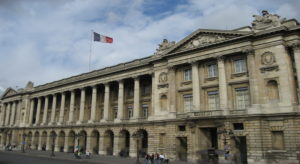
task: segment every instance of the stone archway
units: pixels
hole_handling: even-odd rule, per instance
[[[138,146],[140,150],[140,153],[139,153],[141,157],[144,157],[148,152],[148,132],[146,130],[142,129],[141,129],[136,132],[140,138],[140,141]]]
[[[60,152],[63,152],[64,151],[65,139],[65,133],[66,132],[62,131],[59,133],[58,140],[58,145],[57,145]]]
[[[38,131],[36,133],[35,131],[34,138],[32,145],[33,147],[32,148],[36,150],[38,150],[39,144],[38,146],[39,142],[40,135]]]
[[[32,145],[32,132],[30,131],[27,136],[26,139],[26,146],[27,144],[26,148],[31,149]]]
[[[47,133],[45,130],[42,134],[41,141],[41,147],[42,151],[45,151],[46,150],[47,140]]]
[[[56,144],[57,136],[57,135],[55,131],[51,131],[50,134],[51,135],[47,137],[51,137],[49,139],[50,150],[54,149],[57,143]]]
[[[104,143],[104,152],[106,152],[106,155],[113,155],[114,139],[114,134],[111,130],[107,130],[104,134],[103,145]]]
[[[98,131],[96,130],[95,130],[91,133],[90,144],[90,149],[91,149],[90,151],[95,154],[98,154],[99,150],[99,141],[100,135]]]
[[[120,150],[119,155],[122,157],[127,157],[129,156],[130,140],[130,134],[128,130],[121,130],[119,136],[119,144],[118,142],[119,150]]]
[[[74,152],[75,150],[75,132],[74,131],[70,131],[68,135],[68,142],[67,146],[68,144],[67,152]]]
[[[86,151],[87,139],[87,135],[86,131],[82,130],[78,135],[78,147],[79,151],[84,152]]]

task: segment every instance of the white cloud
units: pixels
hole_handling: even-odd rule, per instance
[[[102,34],[114,37],[114,44],[93,43],[92,69],[98,69],[120,63],[147,56],[153,54],[159,43],[165,38],[178,41],[190,33],[199,28],[226,29],[230,29],[251,24],[253,14],[258,14],[261,9],[269,9],[271,13],[276,12],[284,17],[300,19],[300,12],[296,7],[300,5],[299,1],[289,0],[284,1],[278,0],[269,0],[254,2],[251,0],[223,0],[221,4],[219,0],[190,0],[185,3],[175,4],[169,4],[178,6],[171,10],[166,8],[158,13],[153,12],[145,14],[148,5],[152,5],[151,10],[155,9],[160,3],[144,0],[126,0],[122,1],[116,0],[101,0],[101,2],[94,0],[78,1],[80,0],[64,1],[57,1],[47,0],[43,1],[33,0],[24,1],[18,0],[13,1],[7,0],[2,0],[0,3],[0,50],[0,85],[4,88],[12,86],[17,86],[24,87],[28,81],[32,81],[36,84],[42,84],[88,71],[88,61],[90,46],[90,30],[92,29]]]

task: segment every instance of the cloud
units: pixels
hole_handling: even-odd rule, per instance
[[[114,38],[114,44],[92,43],[92,70],[152,55],[163,38],[178,41],[198,28],[230,29],[251,24],[253,14],[258,14],[263,9],[268,9],[272,13],[277,13],[283,17],[300,19],[300,12],[296,7],[300,5],[299,1],[291,0],[267,0],[256,2],[249,0],[225,0],[221,2],[216,0],[163,1],[159,2],[148,0],[101,0],[101,4],[96,0],[88,0],[84,1],[74,0],[55,1],[51,0],[29,0],[25,1],[19,0],[1,0],[0,5],[0,69],[5,71],[0,71],[0,88],[6,88],[12,86],[24,87],[29,80],[38,85],[83,73],[88,71],[91,36],[91,30]]]

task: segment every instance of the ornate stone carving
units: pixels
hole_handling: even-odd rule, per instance
[[[166,72],[162,72],[161,74],[160,72],[159,79],[159,83],[166,83],[168,80],[167,73]]]
[[[218,42],[222,41],[226,39],[226,37],[221,35],[200,35],[194,39],[184,46],[184,48],[189,48],[187,49],[199,47],[200,46],[207,45]]]
[[[252,16],[256,19],[252,22],[252,28],[255,30],[264,30],[269,28],[281,26],[282,22],[286,19],[281,19],[279,18],[281,17],[276,14],[269,14],[267,10],[263,10],[262,12],[262,16],[258,15],[254,15]]]
[[[271,52],[266,52],[262,54],[261,59],[261,63],[265,65],[271,65],[275,63],[276,61],[274,54]]]
[[[170,42],[166,39],[163,39],[163,41],[160,45],[159,43],[159,48],[155,50],[158,50],[156,51],[158,52],[154,53],[158,55],[161,54],[166,50],[170,48],[175,45],[175,41]]]

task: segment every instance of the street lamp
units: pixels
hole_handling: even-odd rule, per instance
[[[55,133],[51,133],[52,143],[51,155],[49,156],[54,157],[55,156],[54,152],[55,140],[56,134]]]
[[[135,133],[131,136],[134,138],[136,138],[137,144],[136,142],[137,147],[136,145],[137,153],[137,159],[135,164],[141,164],[139,160],[140,153],[139,155],[140,151],[139,147],[140,149],[139,144],[142,137],[143,139],[143,134],[141,133],[137,133],[139,132]]]
[[[25,153],[25,144],[26,134],[24,132],[22,135],[23,139],[22,146],[22,153]]]

